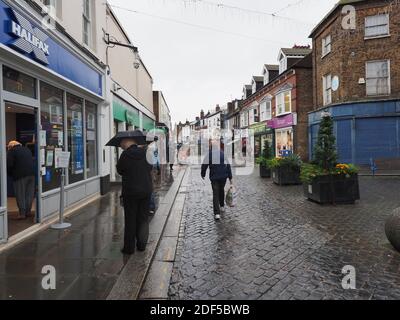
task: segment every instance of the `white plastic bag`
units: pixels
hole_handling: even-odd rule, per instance
[[[228,190],[226,194],[226,203],[228,207],[234,207],[236,203],[235,202],[236,195],[235,188],[231,185]]]

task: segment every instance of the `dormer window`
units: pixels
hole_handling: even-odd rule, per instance
[[[255,80],[253,80],[252,85],[252,94],[256,93],[257,89],[257,84]]]

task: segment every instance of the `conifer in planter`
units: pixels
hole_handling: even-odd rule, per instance
[[[263,178],[270,178],[271,176],[271,170],[268,166],[268,162],[272,157],[272,151],[270,146],[268,140],[265,140],[265,141],[262,153],[260,157],[256,159],[256,163],[259,164],[260,168],[260,177]]]
[[[300,171],[302,163],[301,158],[297,155],[291,155],[286,157],[272,159],[267,162],[269,168],[271,169],[272,179],[275,184],[282,185],[296,185],[301,184],[300,175]]]
[[[318,139],[315,149],[314,161],[310,164],[303,164],[301,171],[301,177],[304,187],[304,192],[307,198],[321,204],[325,204],[329,203],[336,204],[354,203],[355,201],[360,199],[359,185],[358,180],[358,170],[353,164],[337,164],[338,157],[336,149],[336,139],[333,133],[333,122],[332,117],[328,114],[324,114],[321,121]]]

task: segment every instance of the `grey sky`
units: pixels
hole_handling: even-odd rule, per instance
[[[338,0],[171,0],[109,0],[110,4],[141,12],[140,14],[116,8],[114,10],[128,33],[133,43],[139,47],[141,56],[154,79],[154,89],[163,91],[171,110],[173,122],[192,120],[203,109],[207,111],[215,108],[216,104],[225,105],[229,100],[241,97],[243,84],[250,84],[252,75],[261,75],[263,64],[276,64],[280,47],[311,44],[308,37],[312,29],[335,4]],[[274,13],[288,6],[294,4],[276,14],[291,20],[225,7],[220,8],[210,3],[243,8],[255,11]],[[158,18],[151,17],[146,14],[203,26],[207,29],[176,23]]]

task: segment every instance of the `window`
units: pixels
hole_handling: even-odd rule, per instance
[[[328,35],[328,36],[322,39],[322,55],[323,57],[330,53],[331,51],[331,35]]]
[[[367,38],[371,38],[384,36],[388,36],[389,34],[389,14],[377,14],[379,15],[370,16],[365,18],[365,37]]]
[[[83,0],[83,41],[86,45],[90,46],[91,42],[91,1],[89,0]]]
[[[294,150],[293,137],[293,129],[291,128],[285,128],[287,129],[282,129],[276,130],[276,154],[282,157],[287,156],[293,154]]]
[[[31,98],[36,98],[37,93],[36,92],[36,79],[25,74],[5,66],[3,66],[3,90],[10,92]]]
[[[97,133],[97,106],[90,102],[86,101],[85,104],[86,129],[86,166],[87,178],[95,177],[98,173],[97,162],[97,146],[96,141],[97,141],[96,137]]]
[[[53,17],[57,17],[57,12],[58,6],[61,4],[57,3],[60,1],[58,0],[42,0],[43,4],[47,7],[48,11],[48,14]]]
[[[284,57],[280,60],[279,71],[280,74],[284,72],[285,70],[286,72],[287,66],[287,61],[286,57]]]
[[[84,180],[84,162],[83,119],[83,99],[77,97],[67,93],[67,111],[68,119],[67,117],[68,139],[68,150],[71,154],[70,156],[71,158],[69,172],[69,182],[70,184],[78,182]]]
[[[291,92],[289,91],[278,94],[276,97],[276,104],[277,116],[283,115],[286,114],[291,113]]]
[[[269,74],[268,70],[264,70],[264,85],[268,84],[269,82]]]
[[[262,121],[271,120],[272,118],[271,101],[266,101],[262,103],[261,102],[260,109],[260,121]]]
[[[331,74],[330,74],[323,77],[323,104],[326,105],[331,104],[332,102],[332,78]]]
[[[390,60],[379,61],[367,62],[366,67],[366,92],[368,96],[379,95],[386,95],[390,94],[391,89],[390,88]]]
[[[54,154],[57,148],[64,150],[64,125],[63,106],[64,94],[62,90],[41,82],[40,86],[41,114],[41,130],[46,132],[46,146],[41,148],[42,165],[46,167],[46,174],[42,178],[42,191],[45,192],[50,191],[59,187],[59,177],[60,179],[59,171],[54,169],[54,164],[47,162],[47,159],[54,159]]]

